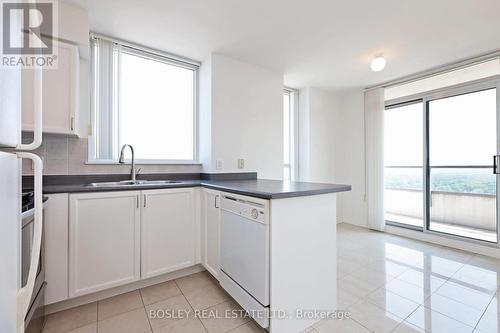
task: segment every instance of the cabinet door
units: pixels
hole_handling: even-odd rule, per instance
[[[69,250],[69,296],[74,297],[129,283],[140,279],[140,210],[139,206],[140,196],[140,191],[125,191],[118,192],[71,194],[70,199]]]
[[[68,299],[68,229],[69,225],[68,202],[68,193],[62,193],[60,194],[52,194],[48,195],[48,199],[44,214],[45,262],[45,277],[47,284],[45,295],[45,304],[50,304]]]
[[[207,189],[203,189],[203,235],[204,250],[203,259],[203,265],[215,278],[219,279],[219,246],[220,224],[220,192]]]
[[[58,65],[57,69],[45,69],[43,72],[42,96],[43,114],[43,132],[47,133],[68,134],[77,135],[78,95],[79,59],[77,46],[59,41],[57,45],[58,55]],[[25,131],[33,131],[34,117],[33,111],[34,107],[34,70],[23,70],[22,77],[22,129]]]
[[[194,201],[194,192],[192,188],[173,189],[142,191],[141,233],[141,275],[142,279],[148,278],[191,266],[195,264],[196,246],[195,212]]]

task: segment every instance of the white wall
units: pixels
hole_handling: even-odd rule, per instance
[[[367,210],[365,195],[365,171],[364,148],[364,95],[363,91],[355,91],[342,96],[341,103],[341,114],[339,130],[341,134],[339,148],[337,164],[337,174],[335,178],[338,182],[352,185],[352,191],[343,193],[339,197],[341,209],[340,221],[362,226],[366,226]]]
[[[343,158],[341,155],[343,152],[342,148],[344,144],[342,137],[343,122],[342,124],[343,111],[341,103],[342,99],[337,94],[319,89],[310,87],[299,90],[299,131],[298,135],[299,139],[299,180],[303,181],[333,183],[343,183],[340,170],[342,166]],[[337,222],[342,222],[343,208],[341,202],[344,193],[341,193],[337,201]]]
[[[276,179],[282,179],[283,169],[283,74],[274,72],[258,66],[240,61],[218,54],[213,54],[202,66],[200,73],[200,89],[211,89],[209,96],[206,91],[200,93],[200,155],[203,161],[204,171],[215,172],[230,172],[257,171],[259,178]],[[239,169],[237,163],[238,158],[245,158],[245,169]],[[216,160],[223,160],[223,166],[222,170],[216,170]]]
[[[339,194],[337,202],[337,222],[343,222],[366,226],[365,177],[364,144],[364,96],[363,91],[355,91],[342,95],[308,87],[300,90],[299,95],[299,177],[300,181],[329,182],[352,185],[352,191]]]
[[[336,167],[336,161],[338,157],[338,146],[340,143],[340,135],[339,131],[341,112],[341,100],[336,94],[319,89],[308,87],[300,90],[299,95],[299,177],[301,181],[322,182],[335,182],[337,177]]]

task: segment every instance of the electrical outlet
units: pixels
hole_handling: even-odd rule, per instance
[[[216,159],[216,170],[222,170],[223,168],[223,161],[219,159]]]
[[[244,169],[245,167],[245,160],[241,158],[239,158],[238,161],[238,168],[240,169]]]

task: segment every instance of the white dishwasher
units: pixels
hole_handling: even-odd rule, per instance
[[[264,328],[269,327],[269,213],[267,201],[242,196],[222,195],[221,207],[222,211],[221,228],[220,261],[221,273],[221,286]]]

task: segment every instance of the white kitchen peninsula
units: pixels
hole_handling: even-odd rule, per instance
[[[144,182],[138,185],[118,186],[88,186],[87,183],[122,180],[126,175],[89,176],[45,177],[44,193],[59,204],[52,207],[68,207],[66,214],[54,214],[48,206],[48,215],[57,217],[46,223],[47,236],[66,234],[70,236],[45,240],[51,244],[45,255],[48,263],[48,298],[49,312],[76,306],[190,274],[205,268],[219,281],[221,285],[242,307],[253,315],[257,323],[275,333],[297,333],[336,309],[336,194],[352,189],[347,185],[325,184],[254,179],[235,180],[205,179],[197,174],[170,183]],[[171,175],[143,175],[143,177],[171,179],[176,176]],[[106,267],[105,271],[94,272],[91,267]],[[49,260],[56,257],[68,259],[59,261]]]

